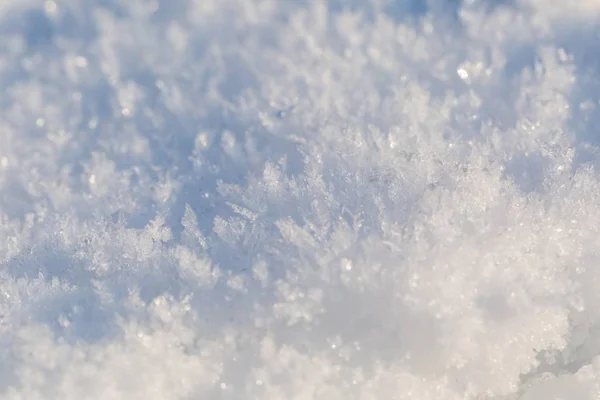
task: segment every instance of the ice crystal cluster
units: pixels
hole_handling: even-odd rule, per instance
[[[0,0],[0,399],[315,400],[593,400],[600,396],[600,0]]]

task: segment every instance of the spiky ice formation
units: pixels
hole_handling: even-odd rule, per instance
[[[600,3],[532,0],[498,1],[144,0],[5,0],[0,2],[0,361],[0,399],[193,399],[322,400],[596,399],[600,394],[600,283],[599,72],[598,42]]]

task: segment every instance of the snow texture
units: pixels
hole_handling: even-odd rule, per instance
[[[0,0],[0,399],[379,400],[593,400],[600,394],[600,0]]]

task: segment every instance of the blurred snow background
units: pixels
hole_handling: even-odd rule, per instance
[[[600,399],[600,102],[600,0],[0,0],[0,399],[176,399],[309,400]]]

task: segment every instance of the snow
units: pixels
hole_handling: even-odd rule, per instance
[[[0,0],[0,281],[0,399],[447,400],[520,400],[597,399],[600,395],[600,138],[600,56],[596,56],[600,30],[600,1],[516,0],[250,0]]]

